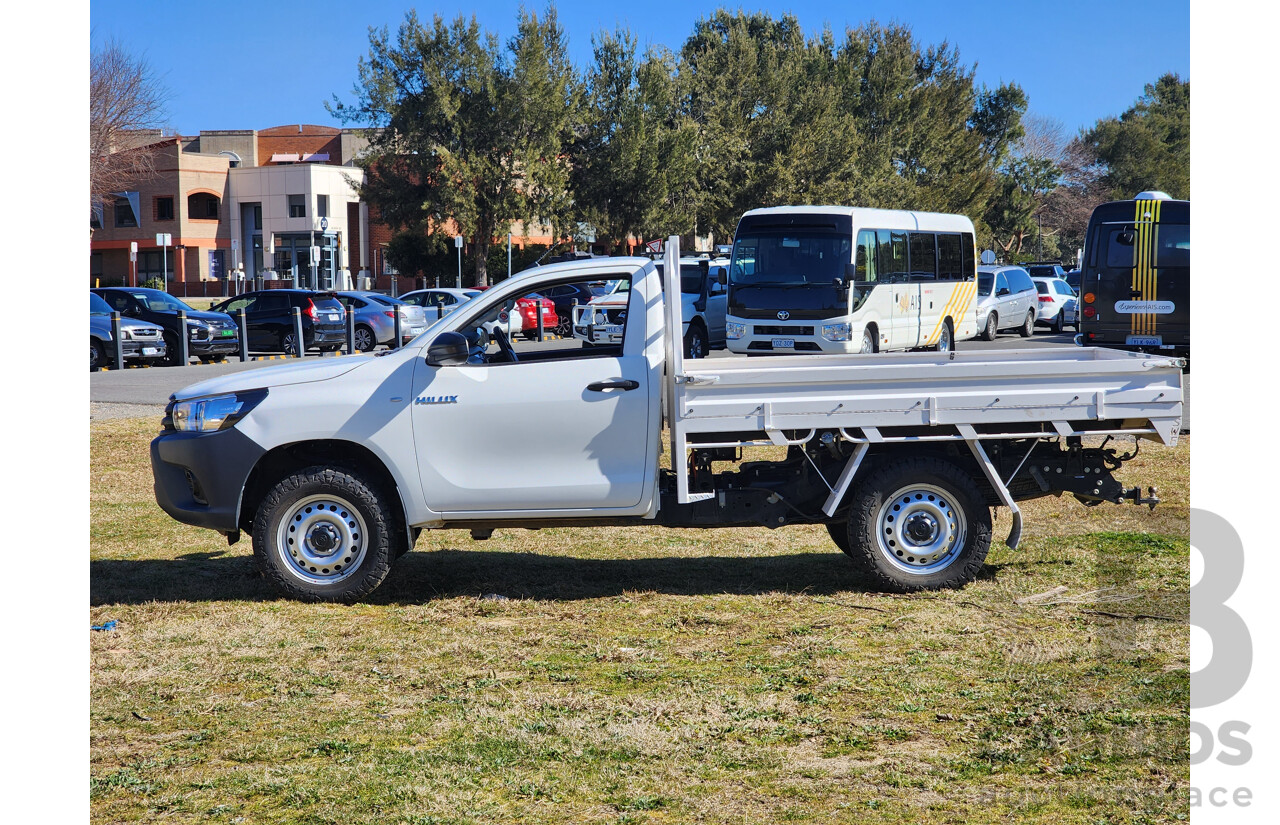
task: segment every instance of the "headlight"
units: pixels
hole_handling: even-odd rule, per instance
[[[210,327],[204,324],[196,323],[188,323],[189,336],[194,339],[199,338],[209,337],[210,333]]]
[[[126,328],[121,328],[121,340],[132,340],[132,335],[130,330]]]
[[[170,403],[164,422],[164,428],[183,432],[210,432],[230,428],[265,398],[268,391],[263,389]]]
[[[836,342],[848,341],[851,340],[851,328],[848,322],[834,324],[822,325],[821,330],[822,337],[826,340]]]
[[[745,324],[733,322],[726,322],[726,335],[728,339],[740,339],[744,337],[747,329]]]

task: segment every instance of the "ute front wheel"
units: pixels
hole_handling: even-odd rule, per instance
[[[369,594],[382,582],[405,539],[398,535],[391,498],[354,471],[313,465],[283,478],[265,495],[253,521],[253,549],[264,575],[287,596],[308,601],[352,602]]]
[[[866,583],[879,590],[906,592],[964,586],[977,576],[988,552],[991,535],[990,511],[978,486],[968,472],[944,460],[922,458],[884,466],[867,477],[854,494],[847,526],[848,552]]]

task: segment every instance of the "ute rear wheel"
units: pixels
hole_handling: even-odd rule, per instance
[[[862,578],[873,588],[893,592],[908,592],[963,586],[977,577],[987,554],[991,536],[990,511],[975,480],[968,472],[949,462],[932,458],[921,458],[884,466],[870,474],[855,491],[846,525],[848,552]]]
[[[266,494],[255,515],[253,525],[253,548],[263,574],[286,595],[301,600],[350,603],[369,594],[383,581],[404,543],[404,536],[398,536],[391,498],[356,471],[313,465],[283,478]]]

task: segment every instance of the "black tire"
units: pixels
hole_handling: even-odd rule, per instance
[[[955,350],[955,344],[953,332],[949,318],[943,321],[942,331],[936,344],[934,350],[938,352],[951,352]]]
[[[1036,312],[1034,308],[1028,312],[1023,324],[1017,331],[1022,338],[1031,337],[1034,333]]]
[[[960,587],[976,579],[988,552],[991,536],[990,510],[976,481],[968,472],[947,461],[934,458],[917,458],[887,465],[871,473],[855,490],[846,524],[848,551],[860,576],[871,588],[894,593]],[[918,527],[926,535],[916,536],[921,542],[913,544],[912,532]]]
[[[297,343],[295,333],[292,330],[281,333],[279,341],[279,348],[284,355],[291,356],[296,356],[300,354],[297,351]]]
[[[266,494],[255,513],[252,532],[254,552],[264,576],[286,595],[300,600],[351,603],[371,593],[385,579],[393,560],[404,553],[406,540],[397,526],[393,498],[354,470],[322,466],[309,466],[282,479]],[[281,526],[284,520],[302,527],[294,538]],[[333,546],[312,550],[313,536],[320,547],[320,539],[336,542]]]
[[[862,354],[872,354],[876,353],[878,349],[876,336],[870,327],[864,328],[862,341],[859,352]]]
[[[225,362],[227,356],[219,354],[213,355],[205,355],[199,356],[199,360],[203,364],[220,363]]]
[[[166,366],[185,366],[180,359],[179,342],[176,335],[169,332],[164,332],[163,337],[166,347],[166,352],[162,363]]]
[[[1063,332],[1065,324],[1064,321],[1064,313],[1060,310],[1051,326],[1052,331],[1055,333],[1059,333]]]
[[[699,359],[707,357],[709,350],[706,330],[698,323],[691,323],[689,329],[684,338],[684,358]]]
[[[108,365],[107,355],[101,342],[96,339],[91,337],[91,352],[90,371],[96,371]]]
[[[843,521],[826,522],[826,527],[831,538],[840,550],[846,554],[850,554],[850,549],[847,522]]]
[[[984,341],[993,341],[997,337],[998,331],[998,318],[997,313],[993,312],[988,315],[981,336]]]
[[[377,339],[375,334],[371,327],[362,324],[355,326],[353,334],[355,349],[361,352],[368,352],[374,350],[378,345]]]

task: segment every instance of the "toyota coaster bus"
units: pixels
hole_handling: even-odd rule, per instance
[[[729,302],[726,327],[728,349],[738,353],[862,353],[923,348],[951,351],[956,341],[970,339],[978,332],[974,310],[976,249],[972,221],[961,215],[829,206],[790,206],[751,210],[741,218],[735,234],[729,274]]]

